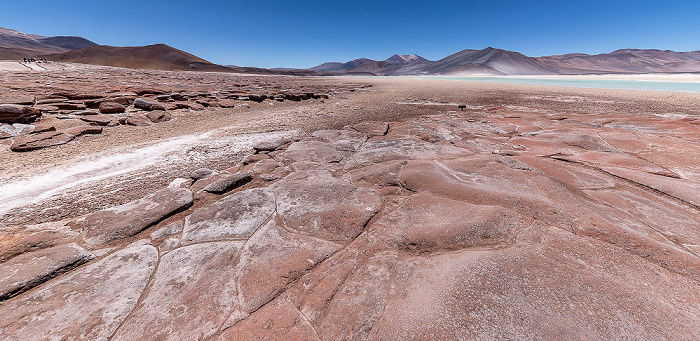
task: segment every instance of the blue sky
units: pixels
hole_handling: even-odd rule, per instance
[[[189,52],[216,63],[266,67],[310,67],[326,61],[345,61],[361,57],[384,59],[395,53],[404,54],[416,53],[434,61],[466,48],[479,49],[489,46],[517,51],[532,56],[579,52],[592,54],[609,52],[621,48],[655,48],[681,51],[700,50],[700,1],[672,0],[603,1],[599,0],[517,1],[509,0],[453,1],[364,1],[319,1],[315,0],[295,1],[191,1],[132,1],[42,1],[3,0],[0,9],[0,26],[41,35],[76,35],[85,37],[99,44],[119,46],[134,46],[163,43]]]

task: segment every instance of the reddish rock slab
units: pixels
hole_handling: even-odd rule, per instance
[[[103,126],[110,124],[115,118],[113,118],[115,117],[110,115],[98,114],[99,115],[95,115],[81,116],[80,118],[82,121]]]
[[[139,306],[116,332],[112,340],[132,340],[155,339],[184,340],[202,340],[218,332],[224,322],[238,305],[238,293],[236,283],[236,258],[242,246],[242,242],[219,242],[194,245],[179,248],[163,255],[157,270],[154,275],[150,289]]]
[[[149,126],[153,124],[149,118],[142,114],[138,113],[134,113],[130,115],[125,119],[125,123],[132,126]]]
[[[155,123],[159,123],[168,121],[172,119],[172,116],[169,112],[157,110],[147,113],[146,116],[151,122]]]
[[[364,122],[353,125],[353,128],[358,131],[367,134],[371,136],[381,136],[385,135],[388,131],[389,127],[388,123],[384,122],[368,121],[370,122]]]
[[[41,109],[26,106],[11,104],[0,104],[0,123],[26,123],[31,122],[35,120],[42,115]]]
[[[42,340],[60,338],[75,340],[108,340],[133,309],[156,266],[158,258],[157,250],[153,246],[145,245],[130,248],[116,252],[99,261],[89,265],[59,280],[51,282],[30,294],[13,299],[0,306],[0,335],[3,340]]]
[[[17,295],[53,278],[60,274],[71,270],[85,263],[94,258],[94,255],[86,251],[75,243],[71,244],[53,247],[19,255],[4,263],[0,263],[0,301],[4,300]]]
[[[138,233],[168,216],[190,206],[193,200],[192,193],[187,189],[170,187],[158,191],[143,198],[118,206],[95,212],[86,216],[79,224],[83,230],[85,242],[94,245],[99,245],[115,240],[130,237]]]
[[[409,197],[401,207],[376,222],[378,224],[389,225],[399,230],[396,237],[396,244],[410,251],[422,253],[450,250],[456,250],[474,247],[505,247],[514,243],[517,230],[527,227],[532,220],[525,219],[517,213],[498,206],[474,205],[460,201],[445,199],[425,194],[418,194]]]
[[[82,126],[77,126],[69,128],[65,131],[66,134],[70,134],[75,136],[79,136],[87,134],[101,134],[103,130],[104,129],[100,126],[90,125],[80,125]]]
[[[158,110],[166,110],[164,106],[160,103],[153,101],[141,98],[136,98],[134,101],[134,107],[149,111]]]
[[[336,179],[326,172],[309,172],[303,171],[291,174],[273,185],[272,189],[276,196],[277,202],[277,213],[284,225],[289,229],[320,238],[335,241],[348,241],[353,239],[364,229],[365,225],[381,208],[381,199],[376,191],[366,188],[358,187],[350,183]]]
[[[119,103],[109,101],[105,101],[100,103],[99,104],[99,111],[106,114],[109,113],[121,113],[125,111],[126,110],[125,106]]]
[[[439,340],[470,339],[500,340],[505,339],[559,339],[563,337],[580,340],[621,339],[661,339],[690,340],[700,338],[700,330],[696,329],[700,285],[694,281],[655,265],[641,258],[620,252],[617,247],[586,238],[582,239],[558,228],[548,228],[511,248],[494,251],[481,251],[447,254],[418,261],[411,265],[398,267],[390,300],[384,309],[381,319],[370,331],[371,339]]]
[[[241,313],[248,314],[256,310],[274,298],[283,291],[294,281],[300,278],[308,271],[327,258],[342,247],[341,245],[312,237],[289,232],[277,226],[276,221],[271,221],[264,226],[247,242],[241,252],[240,261],[238,265]],[[235,323],[239,315],[234,315],[230,322]]]
[[[15,152],[24,152],[64,144],[70,142],[76,136],[56,131],[49,131],[46,132],[15,138],[10,146],[10,149]]]
[[[182,246],[199,242],[229,239],[247,239],[275,212],[275,197],[269,189],[263,188],[261,189],[252,189],[235,193],[197,210],[186,218],[181,240]]]
[[[416,138],[404,137],[400,138],[378,137],[370,139],[361,146],[357,153],[352,155],[353,162],[348,162],[345,168],[352,169],[377,163],[395,160],[424,159],[435,159],[439,158],[444,159],[461,157],[474,154],[464,149],[455,147],[448,144],[433,144]]]
[[[225,330],[223,334],[216,339],[221,341],[230,340],[239,340],[243,341],[252,340],[273,340],[278,339],[282,334],[286,340],[310,341],[323,340],[306,319],[291,302],[280,296],[232,327]]]

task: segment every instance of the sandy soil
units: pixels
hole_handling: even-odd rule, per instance
[[[280,135],[301,136],[320,129],[334,128],[369,120],[392,121],[410,120],[417,116],[455,111],[459,104],[467,105],[466,111],[480,117],[488,116],[488,107],[502,106],[523,107],[536,112],[589,114],[610,113],[644,117],[663,115],[696,116],[700,114],[700,98],[697,94],[625,90],[585,89],[427,79],[338,77],[297,79],[293,81],[319,85],[373,84],[372,87],[350,92],[337,93],[325,101],[251,103],[251,108],[213,109],[198,112],[174,111],[175,120],[147,127],[118,126],[106,128],[102,135],[80,137],[68,144],[26,153],[12,153],[6,145],[0,149],[0,213],[4,225],[55,220],[78,215],[133,200],[164,186],[177,177],[187,177],[192,170],[203,167],[222,169],[234,166],[251,151],[254,142]],[[39,122],[38,126],[70,126],[72,122],[49,117]]]

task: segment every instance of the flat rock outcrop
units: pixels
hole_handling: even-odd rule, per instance
[[[518,108],[485,108],[479,115],[467,111],[425,116],[410,122],[367,122],[335,130],[321,130],[299,138],[258,143],[242,161],[219,169],[185,170],[170,186],[132,202],[48,225],[0,229],[0,294],[7,293],[0,307],[0,339],[60,337],[121,340],[278,339],[312,340],[517,339],[668,339],[689,340],[700,339],[700,254],[699,167],[696,159],[667,152],[676,148],[696,156],[698,126],[689,123],[611,116],[591,118],[567,112],[566,118]],[[183,92],[168,96],[184,98]]]

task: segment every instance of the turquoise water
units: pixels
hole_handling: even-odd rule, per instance
[[[420,78],[443,79],[502,83],[555,86],[591,88],[621,89],[638,90],[670,91],[677,92],[700,92],[700,82],[696,83],[690,82],[631,80],[591,79],[571,79],[549,78],[503,77],[481,76],[470,76],[466,77],[422,77]]]

